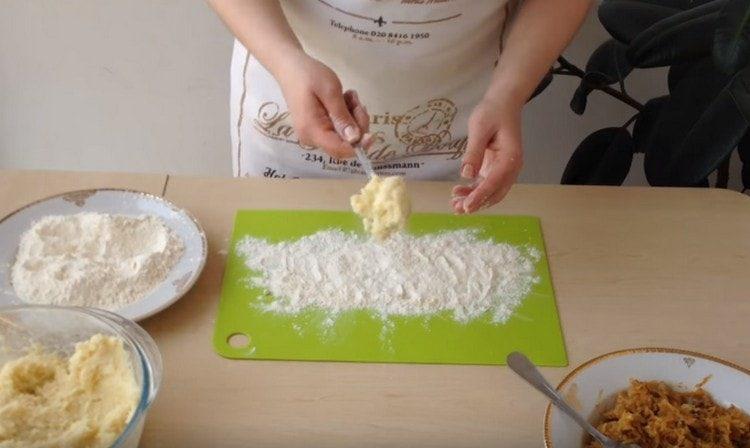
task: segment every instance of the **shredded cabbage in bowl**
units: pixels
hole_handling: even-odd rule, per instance
[[[726,408],[715,403],[711,396],[699,385],[695,390],[686,392],[676,391],[664,382],[654,381],[646,382],[631,380],[630,387],[618,394],[613,407],[600,415],[597,427],[604,434],[621,443],[636,443],[642,448],[750,448],[750,417],[741,410],[733,406]],[[588,438],[584,444],[584,448],[602,448],[599,443]]]

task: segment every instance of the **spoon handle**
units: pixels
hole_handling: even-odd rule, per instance
[[[556,390],[552,387],[528,358],[524,355],[518,352],[514,352],[507,356],[507,365],[517,374],[535,388],[547,396],[554,405],[575,421],[593,437],[605,447],[617,448],[618,445],[599,431],[569,405]]]
[[[360,144],[356,144],[354,147],[355,153],[359,162],[362,166],[368,178],[372,178],[375,174],[371,163]]]

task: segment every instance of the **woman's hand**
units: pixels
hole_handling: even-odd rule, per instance
[[[456,213],[472,213],[482,208],[494,205],[504,198],[516,180],[522,167],[523,159],[521,128],[521,117],[522,101],[501,98],[497,99],[485,99],[476,106],[469,119],[467,151],[462,161],[461,172],[462,177],[475,180],[471,185],[459,185],[453,188],[452,205]]]
[[[222,19],[253,56],[257,58],[279,83],[289,108],[295,129],[302,144],[320,148],[335,158],[345,158],[353,156],[352,143],[358,141],[368,126],[366,115],[354,108],[351,113],[347,110],[347,106],[339,79],[331,69],[306,54],[290,26],[278,1],[260,0],[208,0]]]
[[[289,108],[294,127],[301,144],[317,147],[333,157],[339,159],[354,157],[352,144],[358,141],[368,129],[369,119],[355,92],[349,91],[344,94],[340,80],[334,72],[324,64],[300,51],[288,59],[283,70],[275,74]]]
[[[502,51],[483,101],[475,108],[469,123],[468,147],[462,165],[462,176],[476,181],[469,186],[456,186],[453,191],[453,206],[456,213],[469,213],[498,202],[506,195],[516,180],[522,166],[521,109],[549,68],[571,39],[585,18],[592,0],[524,0],[519,6],[507,32]]]

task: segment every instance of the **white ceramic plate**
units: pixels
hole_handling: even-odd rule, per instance
[[[679,390],[693,390],[699,383],[709,378],[703,387],[718,404],[725,406],[733,405],[750,413],[750,371],[726,361],[710,356],[688,351],[659,348],[637,348],[610,353],[586,362],[568,375],[558,387],[574,408],[589,418],[594,418],[605,407],[610,404],[615,394],[627,388],[630,379],[662,381]],[[585,433],[574,422],[555,408],[548,407],[544,420],[545,444],[547,448],[581,448]]]
[[[10,270],[14,262],[21,235],[37,220],[45,216],[72,214],[83,212],[94,212],[129,215],[140,215],[145,214],[157,216],[181,238],[185,246],[185,252],[163,282],[139,301],[117,310],[111,310],[124,317],[137,321],[150,316],[166,308],[185,294],[197,280],[205,264],[207,253],[207,243],[204,231],[192,215],[160,197],[142,192],[113,189],[94,189],[69,192],[38,201],[25,206],[0,220],[0,306],[24,303],[15,294],[11,282]]]

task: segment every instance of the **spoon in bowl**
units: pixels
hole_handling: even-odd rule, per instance
[[[509,354],[506,361],[509,368],[525,380],[536,389],[546,395],[555,406],[571,418],[605,448],[641,448],[637,444],[621,444],[604,435],[577,412],[565,401],[558,391],[553,388],[526,356],[518,352],[514,352]]]

